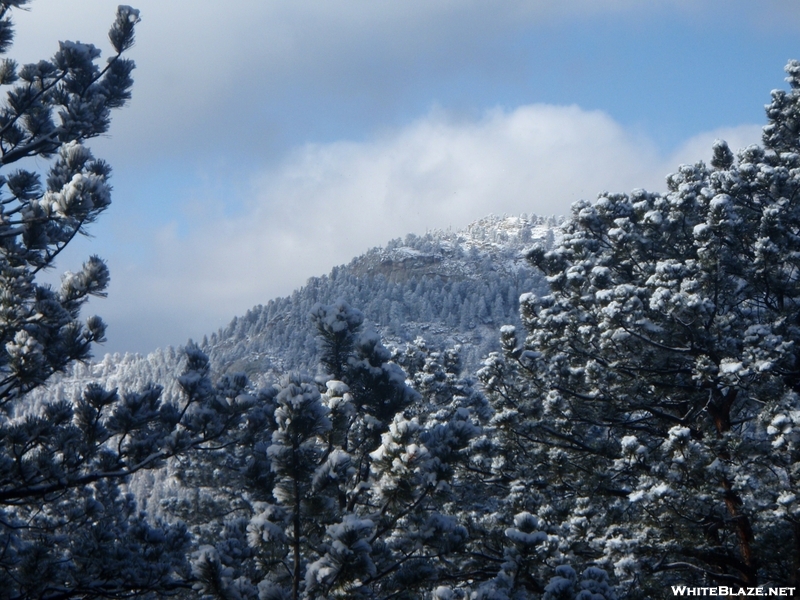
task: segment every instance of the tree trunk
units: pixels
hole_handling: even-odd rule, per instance
[[[732,519],[739,544],[739,548],[742,560],[746,568],[740,571],[745,583],[749,586],[757,586],[757,571],[752,553],[753,531],[748,517],[739,510],[742,505],[741,498],[733,491],[731,482],[724,476],[722,483],[724,490],[723,498],[728,512]],[[717,391],[715,401],[710,404],[709,409],[719,436],[731,429],[731,421],[730,412],[738,393],[738,390],[731,390],[724,394]],[[720,458],[724,460],[730,460],[729,456],[726,451],[721,453]]]

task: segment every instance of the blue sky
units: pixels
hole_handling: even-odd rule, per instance
[[[782,68],[789,58],[800,57],[800,4],[794,1],[608,0],[537,1],[419,0],[303,1],[239,0],[224,7],[217,2],[142,0],[137,43],[129,54],[137,63],[132,103],[115,114],[110,135],[90,145],[115,168],[113,205],[92,230],[93,238],[76,243],[61,260],[57,270],[76,269],[91,252],[106,257],[113,274],[109,297],[88,306],[107,320],[109,341],[96,352],[145,352],[209,333],[254,305],[291,292],[312,277],[390,239],[435,228],[460,227],[489,213],[568,214],[571,203],[606,190],[663,189],[664,176],[681,164],[707,158],[714,138],[724,137],[735,147],[757,142],[771,88],[784,87]],[[33,0],[28,11],[15,13],[18,37],[10,56],[23,63],[51,55],[59,38],[93,42],[108,52],[105,35],[117,4],[106,0]]]

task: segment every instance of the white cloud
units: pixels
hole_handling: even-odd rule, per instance
[[[227,215],[217,206],[198,200],[198,206],[187,206],[188,233],[178,234],[176,225],[165,228],[150,242],[151,258],[143,263],[115,265],[112,295],[97,308],[113,325],[109,335],[130,341],[142,335],[140,323],[159,324],[140,349],[168,343],[182,343],[189,336],[201,336],[254,305],[291,292],[311,276],[327,273],[330,268],[390,239],[435,228],[460,227],[490,213],[567,214],[573,201],[596,196],[600,191],[627,191],[639,187],[663,191],[664,176],[678,166],[676,161],[693,162],[704,157],[713,140],[724,133],[735,146],[757,141],[757,128],[747,127],[699,135],[667,160],[659,156],[652,141],[628,132],[603,113],[572,107],[530,105],[508,112],[494,110],[478,120],[460,122],[437,110],[409,126],[368,141],[305,145],[295,150],[281,164],[254,175],[249,197],[235,215]]]

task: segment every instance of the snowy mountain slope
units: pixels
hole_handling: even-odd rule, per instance
[[[525,250],[538,243],[549,245],[559,237],[557,220],[524,215],[519,217],[486,217],[459,231],[433,231],[421,236],[409,235],[403,240],[392,240],[384,248],[375,248],[322,276],[310,278],[305,286],[287,297],[274,299],[247,312],[201,342],[217,376],[227,372],[245,372],[256,387],[268,386],[290,371],[316,372],[318,357],[316,333],[309,317],[315,303],[331,304],[341,298],[364,313],[365,320],[379,332],[386,347],[403,350],[404,343],[422,336],[430,349],[460,345],[461,364],[465,373],[474,373],[483,357],[499,347],[499,329],[503,324],[519,324],[518,301],[520,294],[545,287],[544,279],[525,260]],[[32,391],[26,412],[52,399],[77,399],[91,381],[122,393],[140,390],[151,382],[162,386],[164,400],[181,399],[177,381],[185,362],[181,348],[166,347],[144,356],[131,354],[110,354],[87,364],[75,363],[69,372],[52,377],[47,385]],[[162,514],[161,501],[176,495],[176,482],[168,469],[137,474],[125,487],[137,498],[140,508],[153,514]]]
[[[242,370],[251,375],[271,375],[289,370],[314,370],[317,360],[315,332],[307,318],[314,303],[329,303],[342,299],[361,311],[382,335],[386,344],[398,346],[419,336],[436,345],[459,343],[464,347],[465,366],[474,367],[483,355],[497,347],[497,332],[503,324],[518,322],[518,299],[520,294],[543,287],[543,282],[524,259],[525,249],[536,243],[552,243],[556,221],[524,216],[503,218],[490,216],[475,222],[464,230],[455,232],[435,231],[422,236],[409,235],[403,240],[392,240],[385,248],[374,248],[345,266],[334,268],[329,275],[310,279],[306,285],[289,297],[277,299],[252,309],[206,340],[203,345],[217,368],[223,371]]]
[[[308,318],[315,303],[331,303],[341,298],[361,311],[382,336],[387,347],[399,347],[421,335],[433,347],[461,344],[464,368],[473,371],[484,355],[498,348],[498,331],[503,324],[517,324],[519,294],[543,288],[544,282],[524,258],[525,250],[538,242],[550,246],[558,235],[558,219],[524,215],[517,217],[485,217],[458,231],[433,231],[421,236],[409,235],[403,240],[392,240],[384,248],[374,248],[345,265],[334,268],[330,274],[309,279],[306,285],[287,297],[275,299],[253,308],[201,342],[217,373],[245,371],[255,384],[267,384],[289,370],[315,372],[317,360],[316,334]],[[33,400],[55,397],[76,397],[90,380],[121,390],[135,390],[152,381],[164,386],[167,398],[177,392],[175,381],[181,370],[182,352],[170,347],[146,355],[109,355],[88,364],[75,364],[69,373],[52,378],[47,387],[32,393]]]

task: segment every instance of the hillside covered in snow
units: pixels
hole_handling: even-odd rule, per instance
[[[525,259],[525,252],[537,243],[549,248],[558,236],[559,218],[523,215],[516,217],[487,216],[458,231],[432,231],[420,236],[411,234],[371,250],[323,276],[310,278],[305,286],[286,297],[273,299],[233,318],[227,326],[197,342],[210,357],[215,373],[245,372],[258,385],[271,382],[292,371],[316,372],[318,360],[317,333],[310,320],[310,311],[316,303],[329,304],[341,299],[364,313],[367,322],[376,328],[386,345],[397,349],[419,337],[435,348],[461,345],[463,368],[473,372],[488,353],[499,349],[499,327],[519,324],[519,295],[546,289],[542,278]],[[36,392],[44,396],[63,393],[74,397],[90,379],[121,389],[135,389],[155,380],[172,393],[183,357],[180,348],[167,347],[146,355],[106,355],[91,362],[75,364],[67,374],[54,377],[47,389]]]

